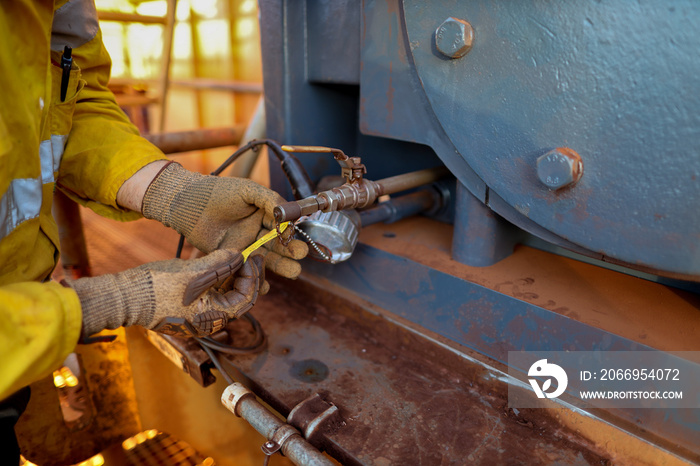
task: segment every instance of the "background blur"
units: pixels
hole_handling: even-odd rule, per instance
[[[261,96],[262,74],[257,5],[256,0],[177,0],[173,30],[170,73],[164,131],[181,131],[199,128],[247,125]],[[103,39],[113,61],[111,86],[121,105],[134,95],[141,95],[156,101],[160,91],[158,82],[164,67],[163,42],[168,31],[168,24],[150,24],[126,20],[131,13],[147,17],[165,17],[169,1],[97,0]],[[230,147],[175,156],[188,168],[205,173],[212,172],[232,151]],[[140,106],[124,106],[134,122],[145,132],[158,132],[162,105],[153,103]],[[262,156],[251,177],[265,184],[267,162]],[[126,14],[113,21],[114,13]]]

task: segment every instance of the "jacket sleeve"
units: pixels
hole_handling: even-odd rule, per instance
[[[113,95],[107,87],[110,72],[111,60],[102,42],[102,33],[98,30],[94,38],[73,50],[74,64],[81,68],[81,89],[76,100],[72,118],[72,125],[59,170],[58,184],[71,198],[104,216],[121,220],[140,218],[140,213],[124,210],[116,204],[116,194],[124,182],[140,169],[151,162],[165,158],[161,151],[140,136],[137,129],[118,106]],[[60,56],[60,52],[52,52],[54,60]]]
[[[81,331],[81,309],[78,297],[74,290],[66,288],[55,282],[42,283],[30,282],[22,282],[0,287],[0,366],[0,401],[21,388],[49,374],[60,366],[70,352],[74,350]]]

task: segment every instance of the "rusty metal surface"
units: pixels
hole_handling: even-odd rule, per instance
[[[400,254],[447,274],[462,278],[593,327],[605,328],[629,339],[634,339],[663,350],[697,350],[698,296],[586,264],[520,246],[514,255],[492,267],[482,268],[467,267],[449,260],[451,227],[423,218],[415,218],[388,226],[381,224],[363,230],[363,240],[394,254]],[[362,408],[362,396],[350,392],[365,384],[372,389],[389,378],[393,387],[418,376],[424,364],[426,377],[434,377],[437,371],[443,387],[452,382],[462,391],[463,375],[451,376],[432,367],[438,360],[442,367],[459,365],[441,350],[425,350],[427,345],[414,345],[415,337],[398,329],[389,330],[392,342],[405,346],[394,353],[385,348],[380,355],[371,348],[388,346],[376,335],[386,329],[375,326],[376,317],[363,315],[366,325],[345,326],[347,307],[324,301],[318,309],[289,303],[303,303],[306,295],[296,296],[292,291],[277,297],[284,284],[274,281],[270,296],[263,298],[253,312],[260,318],[270,338],[270,350],[256,358],[236,361],[249,377],[270,385],[263,391],[268,400],[283,395],[291,407],[313,393],[317,384],[334,389],[325,393],[329,400],[339,405],[343,413],[356,406]],[[141,376],[137,391],[143,397],[144,425],[178,426],[178,435],[189,440],[204,432],[204,445],[216,438],[219,447],[234,438],[242,444],[252,444],[248,438],[235,437],[235,426],[217,414],[218,399],[208,405],[198,386],[187,378],[167,379],[167,369],[177,377],[182,373],[159,355],[145,339],[132,362],[139,364]],[[93,255],[96,273],[111,273],[151,260],[172,257],[178,234],[150,220],[118,224],[83,209],[90,251]],[[359,373],[356,383],[331,382],[345,366],[338,368],[334,359],[338,352],[326,355],[329,332],[308,329],[330,321],[342,338],[358,338],[356,346],[337,341],[337,345],[348,347],[346,357],[371,358],[374,362],[361,365],[377,373]],[[327,361],[328,375],[320,384],[300,381],[289,375],[293,364],[306,358]],[[393,361],[391,356],[403,356],[404,351],[415,365],[402,380],[394,369],[387,377],[381,374],[384,364]],[[549,417],[546,423],[522,410],[518,420],[525,425],[531,422],[533,439],[545,425],[545,435],[559,428]],[[611,454],[625,446],[606,431],[599,429],[598,441]],[[648,447],[647,464],[662,464],[654,447]],[[280,371],[278,379],[270,377],[266,364],[275,364]],[[386,437],[395,424],[388,424],[377,436]],[[220,384],[207,390],[219,393],[226,387]],[[164,380],[171,389],[166,394],[160,393]],[[394,394],[390,386],[381,392],[392,398]],[[211,414],[204,423],[199,417],[203,411]],[[405,420],[410,413],[403,410],[397,413]],[[289,286],[302,288],[298,282],[286,282]],[[421,391],[431,382],[422,379]],[[561,412],[562,419],[577,413]],[[416,353],[425,355],[417,359],[410,355]],[[389,418],[391,414],[388,407],[383,413]],[[360,352],[364,343],[368,353]],[[318,334],[324,338],[309,340]],[[584,284],[574,288],[571,283]]]
[[[607,464],[607,457],[590,442],[561,425],[545,410],[521,410],[517,415],[506,408],[506,386],[483,367],[471,364],[447,350],[363,310],[349,302],[304,284],[278,281],[273,284],[275,291],[261,300],[254,311],[269,336],[269,350],[264,354],[224,359],[224,363],[275,409],[287,416],[291,408],[314,393],[318,393],[338,407],[344,424],[317,444],[345,464],[508,464]]]
[[[643,351],[653,349],[640,342],[621,337],[612,332],[584,324],[549,310],[474,284],[460,278],[360,243],[351,261],[332,266],[311,262],[305,264],[305,270],[314,274],[320,280],[335,284],[351,293],[419,326],[425,331],[434,332],[458,344],[463,345],[493,360],[506,364],[508,351],[542,351],[555,349],[565,351]],[[696,456],[700,455],[700,445],[695,441],[700,410],[675,409],[671,410],[621,409],[616,411],[615,416],[644,430],[638,435],[651,436],[656,441],[665,440]]]
[[[322,442],[322,436],[332,434],[345,424],[339,412],[338,407],[324,400],[318,393],[314,393],[313,395],[296,405],[288,415],[287,422],[299,430],[310,443]]]

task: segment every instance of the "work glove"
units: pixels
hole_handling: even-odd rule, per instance
[[[142,212],[145,217],[157,220],[185,236],[189,243],[206,253],[219,249],[243,250],[274,227],[273,208],[285,200],[275,192],[247,179],[239,178],[208,176],[186,170],[179,164],[171,162],[156,176],[148,188],[143,199]],[[268,269],[286,278],[297,278],[302,268],[296,261],[306,256],[309,247],[303,241],[292,240],[286,247],[276,240],[265,244],[265,264]]]
[[[104,329],[113,329],[123,326],[138,325],[168,334],[204,336],[216,332],[225,326],[229,319],[240,317],[254,305],[264,281],[263,257],[259,255],[250,256],[244,265],[241,253],[229,250],[218,250],[202,258],[190,260],[174,259],[150,263],[115,274],[84,278],[68,282],[68,286],[75,290],[81,302],[83,317],[82,337],[87,337]]]

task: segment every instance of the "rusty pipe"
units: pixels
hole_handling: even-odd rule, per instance
[[[143,136],[148,140],[166,154],[178,153],[199,150],[236,145],[240,143],[244,130],[242,124],[232,127],[203,129],[190,131],[149,134]]]
[[[414,188],[437,181],[439,179],[449,174],[449,170],[445,167],[437,167],[408,173],[383,179],[376,182],[380,187],[380,195],[386,195]]]
[[[334,464],[318,450],[301,436],[300,432],[274,415],[257,400],[255,394],[239,383],[235,382],[226,388],[221,397],[222,404],[238,417],[243,417],[253,427],[269,440],[262,446],[267,455],[280,449],[295,465],[314,466],[330,466]]]
[[[363,179],[358,182],[346,183],[341,186],[298,201],[287,202],[276,206],[274,210],[275,221],[279,223],[287,221],[294,221],[305,215],[309,215],[317,211],[329,212],[357,208],[364,208],[370,206],[380,196],[410,189],[434,182],[450,172],[444,167],[437,167],[404,174],[376,181]]]
[[[57,189],[54,193],[54,200],[52,208],[52,212],[57,224],[60,244],[61,248],[61,262],[65,275],[72,279],[91,276],[89,261],[81,215],[79,206],[62,191]]]

